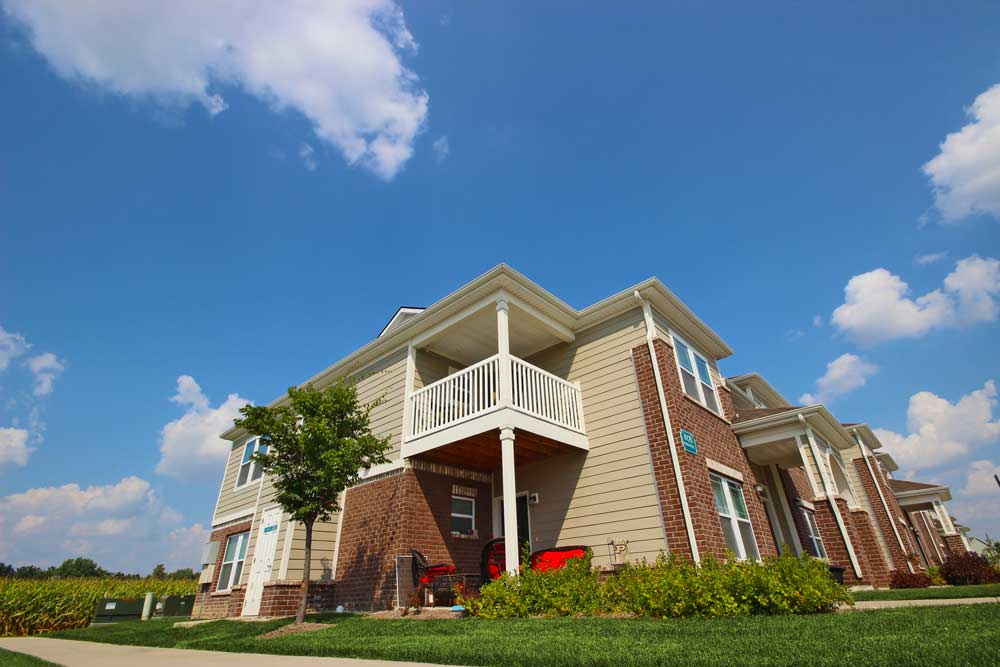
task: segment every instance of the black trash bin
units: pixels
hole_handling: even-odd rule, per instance
[[[844,573],[846,568],[842,566],[830,565],[829,569],[831,577],[840,584],[844,584]]]

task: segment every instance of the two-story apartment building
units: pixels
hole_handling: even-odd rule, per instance
[[[698,561],[707,557],[760,558],[786,549],[813,554],[843,568],[848,584],[885,586],[892,568],[907,567],[918,549],[882,458],[873,452],[881,446],[866,425],[839,423],[824,406],[793,407],[758,374],[723,379],[717,363],[733,353],[727,344],[661,282],[653,278],[578,311],[509,267],[502,264],[427,308],[401,308],[373,341],[307,381],[319,388],[341,377],[355,378],[362,402],[383,398],[371,416],[374,433],[390,437],[389,463],[369,470],[362,482],[344,492],[341,513],[315,529],[313,551],[312,607],[385,608],[403,603],[411,583],[406,558],[414,548],[433,561],[453,564],[459,573],[477,574],[482,547],[495,536],[504,538],[507,567],[516,570],[519,539],[529,541],[532,550],[570,544],[589,546],[599,567],[671,553]],[[263,444],[255,436],[233,428],[222,436],[233,444],[214,512],[195,614],[204,616],[285,614],[293,611],[302,574],[304,531],[275,506],[273,487],[249,457]]]

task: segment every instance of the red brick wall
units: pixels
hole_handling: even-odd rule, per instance
[[[861,552],[862,562],[862,571],[865,579],[876,588],[888,588],[891,576],[881,548],[877,540],[874,524],[867,511],[861,509],[849,511],[850,519],[853,526],[851,537],[856,550]]]
[[[193,616],[201,618],[214,618],[240,615],[242,610],[243,594],[242,586],[235,585],[230,591],[222,594],[216,592],[227,540],[229,536],[250,530],[252,521],[248,518],[246,521],[221,527],[211,533],[209,541],[218,541],[220,545],[215,563],[213,579],[212,583],[200,585],[196,598],[193,610]],[[244,569],[249,568],[249,563],[244,563]]]
[[[702,557],[713,555],[721,560],[728,552],[712,492],[706,459],[710,459],[741,472],[744,481],[743,491],[758,547],[762,556],[778,554],[764,506],[753,486],[759,482],[728,422],[686,396],[681,388],[672,346],[657,338],[654,343],[682,475],[698,548]],[[665,526],[669,551],[673,554],[689,558],[691,554],[673,468],[650,357],[647,345],[639,345],[632,350],[639,390]],[[681,428],[695,435],[699,452],[695,455],[682,450],[680,433]],[[718,393],[724,414],[730,417],[735,414],[729,393],[719,386]]]
[[[878,463],[874,457],[868,457],[868,461],[875,472],[874,477],[863,459],[854,459],[854,464],[874,514],[873,519],[877,528],[881,533],[888,549],[892,561],[886,564],[891,569],[895,570],[908,571],[906,562],[912,559],[913,551],[904,550],[900,545],[893,530],[894,524],[903,539],[903,546],[912,548],[903,534],[904,530],[892,514],[887,514],[877,490],[877,486],[881,487],[882,493],[891,512],[899,512],[897,516],[902,516],[894,497],[887,484],[882,478]]]
[[[396,555],[410,555],[411,548],[418,550],[432,563],[444,562],[454,565],[461,574],[478,574],[480,554],[485,543],[492,538],[492,494],[490,484],[422,470],[407,469],[399,474],[347,490],[336,576],[336,601],[350,610],[392,609],[396,604]],[[450,501],[454,484],[476,489],[476,537],[452,535],[450,529]]]
[[[301,594],[301,581],[273,581],[264,584],[260,610],[260,616],[272,617],[277,616],[290,616],[296,614]],[[310,581],[307,605],[307,612],[334,610],[336,606],[335,593],[336,583],[332,581]]]
[[[960,535],[954,534],[956,535],[945,535],[943,539],[945,543],[947,551],[951,554],[961,554],[968,551]]]

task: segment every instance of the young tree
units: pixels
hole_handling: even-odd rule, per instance
[[[152,578],[161,579],[166,578],[167,575],[165,567],[166,566],[162,563],[155,565],[152,571],[150,577]]]
[[[389,439],[376,437],[370,430],[370,412],[382,399],[365,405],[359,402],[355,385],[347,380],[341,380],[320,391],[309,385],[301,389],[289,388],[287,404],[273,408],[265,406],[246,406],[241,409],[242,417],[234,421],[236,426],[262,438],[269,444],[265,451],[259,451],[253,456],[271,478],[276,492],[275,500],[294,520],[303,524],[305,529],[305,545],[301,594],[295,623],[303,623],[309,588],[313,526],[317,520],[324,521],[341,509],[338,502],[341,493],[360,479],[359,471],[387,461],[385,454]]]

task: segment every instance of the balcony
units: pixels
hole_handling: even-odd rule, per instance
[[[499,299],[494,317],[485,307],[438,334],[433,340],[422,341],[425,352],[462,364],[462,351],[473,350],[479,354],[492,347],[496,353],[472,363],[422,387],[415,388],[409,379],[404,416],[403,457],[416,456],[488,470],[499,468],[499,430],[505,428],[515,429],[519,433],[518,464],[532,458],[532,454],[551,454],[571,448],[581,450],[588,449],[580,386],[511,354],[511,347],[529,353],[564,339],[546,335],[519,308],[517,326],[509,326],[507,320],[508,306],[506,300]],[[496,344],[489,334],[496,316]],[[411,349],[414,366],[416,351]]]

